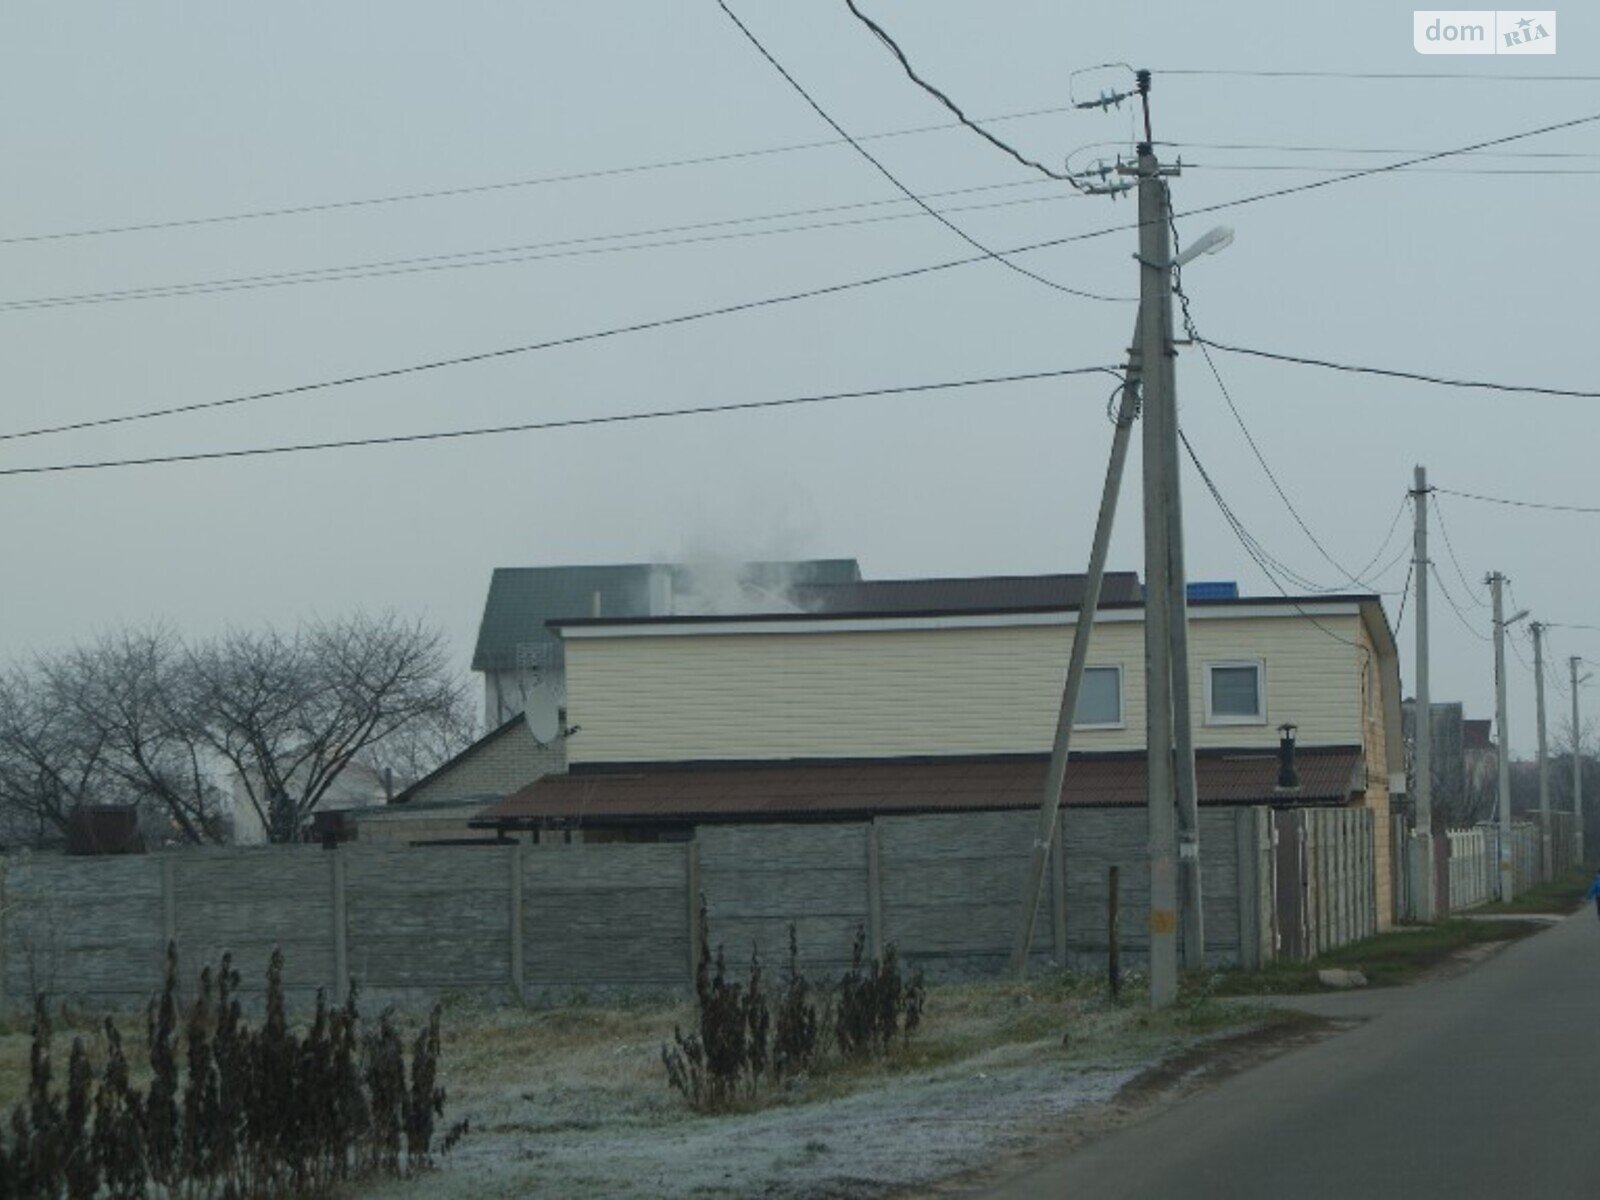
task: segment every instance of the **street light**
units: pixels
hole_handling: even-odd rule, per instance
[[[1216,253],[1227,247],[1234,239],[1234,230],[1227,226],[1218,226],[1207,232],[1180,253],[1173,261],[1173,265],[1180,268],[1200,255]]]

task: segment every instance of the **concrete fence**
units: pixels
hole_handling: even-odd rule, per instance
[[[178,944],[183,982],[230,950],[248,993],[259,992],[272,948],[283,949],[287,990],[302,1005],[322,986],[338,994],[356,980],[373,1003],[417,1003],[456,991],[496,1001],[540,1002],[573,995],[677,991],[689,986],[697,953],[696,897],[705,896],[712,938],[741,970],[755,947],[771,970],[783,963],[791,921],[808,971],[830,975],[845,967],[858,928],[875,954],[889,943],[933,979],[993,977],[1005,969],[1016,927],[1021,873],[1036,832],[1034,813],[1009,812],[913,816],[840,824],[706,826],[688,843],[398,847],[361,845],[198,850],[125,858],[8,857],[0,874],[0,1001],[14,1008],[39,990],[91,1009],[139,1007],[159,987],[166,942]],[[1229,808],[1200,814],[1208,963],[1256,965],[1285,954],[1308,954],[1367,935],[1376,927],[1371,814],[1352,810],[1275,814],[1264,808]],[[1070,810],[1050,862],[1033,951],[1032,966],[1100,969],[1108,952],[1109,868],[1119,867],[1120,949],[1129,967],[1147,960],[1148,885],[1144,810]],[[1285,860],[1274,823],[1293,816],[1299,852]]]

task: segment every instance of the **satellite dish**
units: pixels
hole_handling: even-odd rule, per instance
[[[536,740],[545,745],[553,743],[560,735],[560,716],[559,701],[554,690],[546,686],[536,686],[528,694],[524,717],[529,730]]]

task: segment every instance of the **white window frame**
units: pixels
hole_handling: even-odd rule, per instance
[[[1117,719],[1112,722],[1101,722],[1085,723],[1074,720],[1073,731],[1118,730],[1126,728],[1126,709],[1125,676],[1122,664],[1102,663],[1104,664],[1086,664],[1085,675],[1092,671],[1115,671],[1117,680]]]
[[[1207,726],[1258,726],[1268,724],[1268,711],[1265,662],[1261,659],[1234,659],[1210,661],[1204,664],[1204,689],[1206,722]],[[1220,714],[1215,712],[1213,702],[1213,670],[1250,668],[1256,670],[1258,685],[1258,712],[1254,714]]]

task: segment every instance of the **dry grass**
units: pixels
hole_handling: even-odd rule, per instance
[[[979,1059],[997,1064],[1048,1050],[1053,1059],[1103,1066],[1142,1059],[1174,1042],[1267,1018],[1269,1014],[1197,1000],[1157,1014],[1147,1009],[1135,981],[1120,1004],[1112,1002],[1100,982],[1056,977],[1022,985],[993,983],[931,986],[923,1028],[912,1042],[881,1063],[848,1064],[832,1061],[827,1069],[773,1099],[777,1104],[845,1094],[873,1085],[874,1080]],[[568,1109],[576,1098],[587,1108],[611,1107],[614,1112],[669,1119],[685,1107],[667,1088],[659,1054],[675,1025],[687,1027],[693,1016],[688,1003],[659,1000],[606,1006],[581,1004],[549,1009],[491,1007],[460,999],[445,1005],[441,1078],[449,1097],[447,1113],[474,1098],[512,1094],[530,1104],[547,1097],[555,1108]],[[31,1039],[26,1019],[0,1021],[0,1111],[26,1095]],[[62,1063],[74,1037],[82,1037],[96,1071],[105,1061],[103,1018],[65,1011],[56,1018],[55,1046]],[[117,1017],[136,1085],[150,1077],[141,1014]],[[400,1023],[408,1037],[420,1026],[420,1017],[406,1013]]]
[[[659,1052],[675,1026],[688,1024],[689,1005],[667,1001],[536,1009],[492,1008],[461,999],[446,1005],[440,1079],[447,1092],[444,1126],[468,1117],[472,1130],[438,1175],[408,1184],[376,1184],[376,1194],[406,1198],[520,1194],[523,1186],[573,1197],[699,1195],[727,1174],[735,1195],[788,1185],[803,1177],[817,1194],[865,1195],[970,1168],[1024,1137],[1044,1116],[1109,1096],[1121,1080],[1223,1032],[1294,1021],[1294,1016],[1201,997],[1153,1014],[1134,980],[1121,1003],[1111,1001],[1101,983],[1056,977],[1031,983],[944,985],[930,988],[924,1025],[911,1044],[882,1062],[830,1065],[724,1117],[701,1117],[668,1087]],[[0,1024],[0,1112],[26,1094],[29,1037],[26,1024]],[[104,1058],[103,1040],[91,1021],[66,1014],[57,1030],[60,1061],[74,1034],[83,1036],[97,1064]],[[147,1076],[142,1018],[119,1020],[134,1072]],[[884,1159],[886,1139],[908,1149]],[[814,1142],[825,1151],[801,1153]]]

